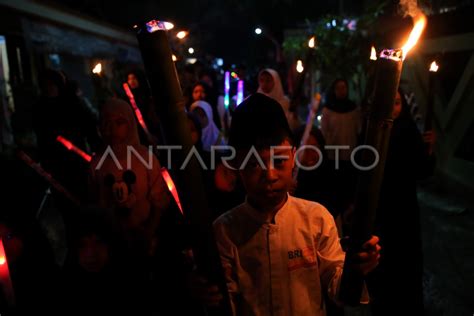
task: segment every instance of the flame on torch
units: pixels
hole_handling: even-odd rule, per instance
[[[405,44],[402,48],[403,54],[403,58],[406,58],[407,55],[410,50],[415,46],[423,31],[425,27],[427,22],[426,17],[422,14],[420,14],[416,20],[413,28],[406,43]]]
[[[94,74],[98,74],[98,75],[100,74],[102,70],[102,66],[101,63],[99,63],[95,65],[92,71]]]
[[[176,36],[178,37],[176,38],[183,39],[188,35],[188,32],[184,31],[179,31]]]
[[[313,35],[313,38],[312,36],[308,42],[308,47],[310,48],[314,48],[315,46],[315,38]]]
[[[429,71],[432,72],[437,72],[439,68],[439,65],[435,62],[437,61],[433,61],[430,65]]]
[[[298,73],[302,73],[304,70],[303,64],[301,60],[297,60],[297,62],[296,69]]]
[[[370,60],[377,60],[377,54],[376,50],[374,46],[372,46],[371,49]]]

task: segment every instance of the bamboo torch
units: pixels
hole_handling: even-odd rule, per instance
[[[428,97],[426,107],[426,111],[424,125],[424,131],[426,132],[432,130],[433,113],[434,107],[434,97],[435,81],[437,73],[439,67],[436,62],[437,61],[433,61],[430,65],[429,72],[428,93]]]
[[[181,145],[182,149],[174,152],[172,164],[178,190],[181,194],[182,207],[191,224],[192,242],[193,253],[199,270],[213,283],[218,285],[221,293],[224,298],[217,308],[209,308],[208,312],[213,315],[230,315],[231,311],[229,298],[223,270],[214,237],[209,209],[199,163],[196,159],[191,159],[187,165],[181,168],[184,161],[192,146],[185,110],[184,101],[167,36],[164,22],[153,20],[136,27],[137,37],[147,75],[155,102],[155,109],[160,118],[166,144]]]
[[[360,173],[357,185],[353,224],[346,256],[340,290],[340,298],[346,305],[359,306],[364,282],[363,276],[353,269],[355,254],[361,251],[363,243],[370,239],[375,221],[376,210],[378,206],[380,189],[382,182],[391,129],[393,124],[392,114],[394,102],[399,84],[403,61],[407,53],[416,43],[421,34],[426,23],[426,18],[422,15],[416,22],[407,42],[401,49],[383,49],[377,60],[374,93],[374,99],[368,114],[365,140],[365,144],[374,148],[378,153],[378,162],[374,168]],[[362,153],[359,165],[368,166],[374,163],[374,153],[365,149]]]

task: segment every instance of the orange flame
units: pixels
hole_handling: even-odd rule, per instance
[[[430,65],[429,71],[432,72],[437,72],[439,68],[439,65],[435,62],[437,61],[433,61]]]
[[[304,71],[304,67],[302,62],[301,60],[297,60],[297,62],[296,69],[298,73],[302,73]]]
[[[370,60],[377,60],[377,55],[376,50],[374,46],[372,46],[371,49]]]
[[[312,36],[308,42],[308,47],[310,48],[314,48],[315,46],[315,38],[313,35],[313,38]]]
[[[416,21],[407,41],[403,47],[402,48],[403,54],[403,58],[406,58],[407,55],[410,50],[415,46],[423,31],[425,27],[427,22],[426,17],[422,14],[420,14]]]

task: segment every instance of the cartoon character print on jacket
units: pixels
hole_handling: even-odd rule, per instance
[[[125,216],[130,215],[132,208],[135,206],[137,199],[136,195],[133,191],[133,186],[136,182],[136,177],[135,173],[131,170],[126,170],[123,174],[121,180],[117,180],[113,174],[107,174],[104,178],[104,182],[105,186],[109,191],[109,196],[111,196],[111,200],[115,202],[115,209],[118,215]]]
[[[104,148],[92,157],[90,175],[90,187],[91,201],[104,209],[113,210],[118,219],[128,228],[135,228],[147,226],[152,221],[157,223],[162,212],[167,206],[169,200],[166,185],[161,175],[159,161],[148,148],[140,144],[136,120],[131,106],[123,100],[112,98],[102,105],[100,127],[101,135],[104,141]]]

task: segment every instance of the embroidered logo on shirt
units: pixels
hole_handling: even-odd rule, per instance
[[[293,271],[302,268],[306,268],[311,267],[317,264],[315,255],[314,251],[312,247],[306,247],[306,248],[291,250],[293,251],[288,251],[288,271]]]

